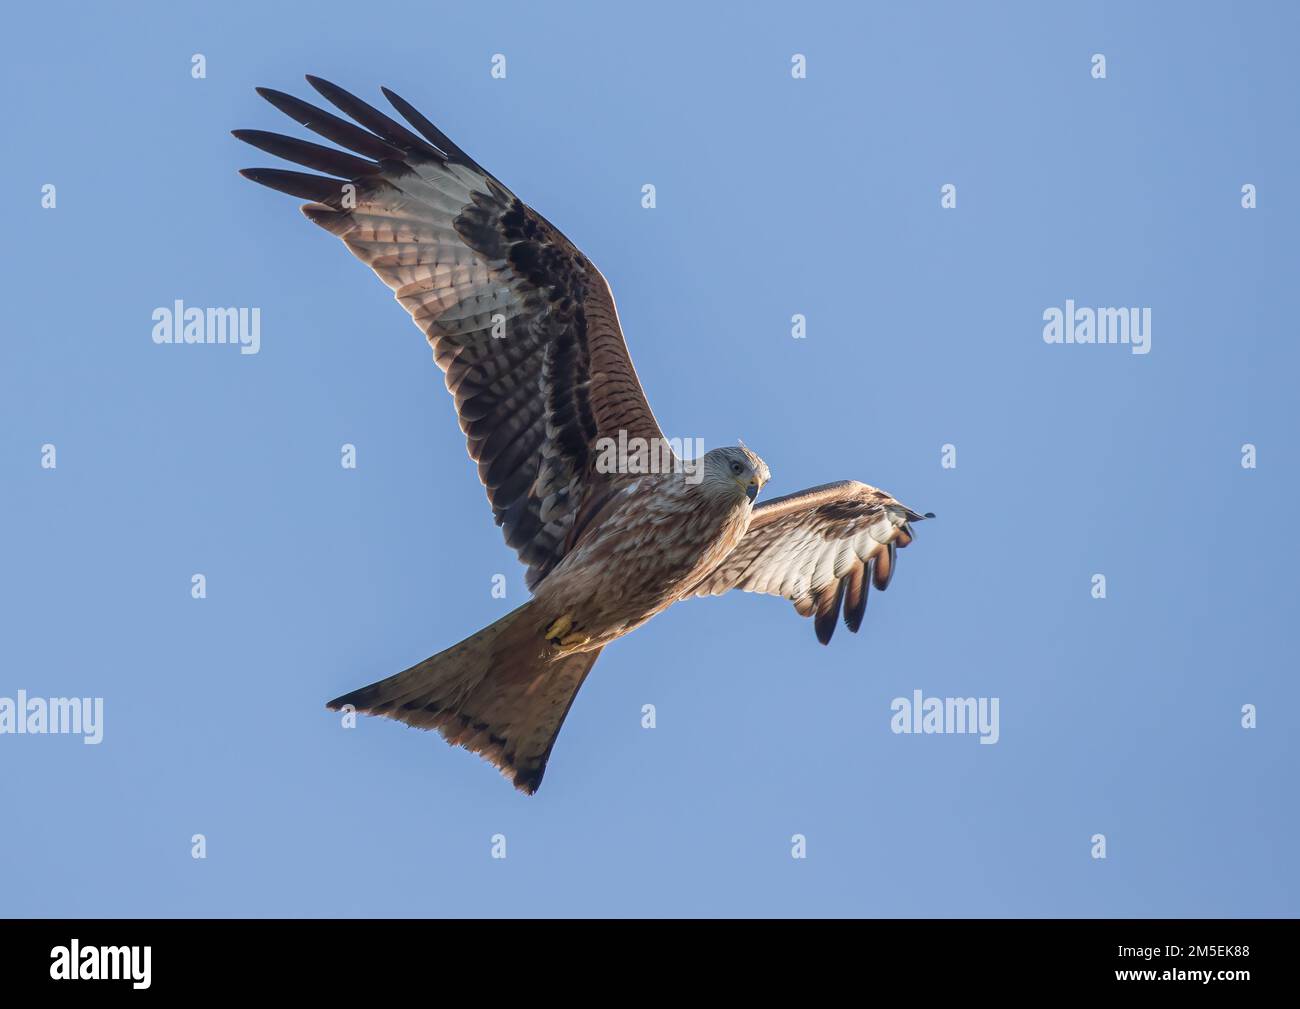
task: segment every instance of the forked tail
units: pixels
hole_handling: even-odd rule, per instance
[[[326,706],[336,711],[349,704],[359,712],[388,717],[422,729],[436,728],[452,745],[461,745],[489,760],[524,793],[532,794],[539,788],[554,741],[582,682],[599,655],[601,649],[556,657],[528,603],[455,645],[406,670],[332,700]]]

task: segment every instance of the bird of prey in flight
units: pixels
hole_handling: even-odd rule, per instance
[[[870,588],[886,589],[894,573],[897,548],[910,544],[919,515],[879,489],[852,480],[825,484],[754,506],[755,497],[771,475],[765,461],[745,446],[712,448],[693,471],[680,460],[647,474],[642,466],[598,466],[603,446],[615,443],[668,446],[635,373],[608,284],[587,256],[407,102],[385,88],[383,93],[407,126],[327,81],[308,76],[310,85],[351,121],[277,90],[258,90],[279,111],[344,150],[258,130],[234,131],[240,140],[319,174],[277,169],[246,169],[244,177],[306,201],[305,217],[336,236],[389,287],[426,337],[445,379],[497,524],[525,567],[532,599],[484,629],[406,670],[328,702],[440,732],[449,741],[481,754],[528,795],[537,790],[563,719],[602,649],[679,600],[736,589],[782,596],[814,621],[816,637],[827,644],[841,613],[850,632],[860,629]]]

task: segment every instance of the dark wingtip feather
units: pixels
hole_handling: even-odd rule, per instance
[[[887,546],[883,564],[877,563],[875,567],[875,574],[874,583],[876,588],[881,591],[885,591],[892,581],[896,565],[896,544],[891,541]]]
[[[304,111],[304,107],[311,109],[316,108],[292,95],[277,89],[259,86],[255,88],[257,94],[280,111],[300,122],[299,113]],[[323,112],[325,110],[315,110]]]
[[[846,583],[845,579],[841,579],[837,582],[833,597],[825,593],[819,601],[814,621],[815,634],[820,643],[826,646],[830,642],[840,615],[841,607],[845,592]]]
[[[857,633],[861,626],[868,599],[872,575],[872,561],[853,570],[848,577],[849,582],[844,607],[844,623],[851,633]]]
[[[323,202],[340,194],[342,182],[337,179],[278,169],[252,168],[239,170],[240,175],[252,181],[292,196],[317,202]]]
[[[387,87],[381,87],[381,92],[394,108],[431,143],[440,149],[443,153],[464,155],[448,137],[407,101]]]
[[[385,141],[406,150],[417,151],[437,159],[443,159],[443,154],[422,138],[368,103],[340,87],[321,78],[308,74],[305,78],[311,86],[331,103],[367,129],[372,131]]]
[[[380,167],[375,163],[344,152],[295,138],[256,129],[238,129],[230,131],[235,138],[282,159],[300,164],[311,169],[348,179],[356,178],[378,172]]]
[[[256,92],[281,112],[296,122],[331,141],[372,159],[400,159],[404,156],[402,150],[354,124],[312,104],[272,88],[258,87]]]
[[[381,87],[381,91],[397,112],[444,155],[490,178],[495,178],[410,103],[387,87]]]

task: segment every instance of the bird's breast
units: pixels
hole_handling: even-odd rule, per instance
[[[711,500],[700,495],[682,492],[679,486],[641,487],[585,534],[547,580],[558,590],[560,585],[587,597],[618,601],[626,610],[662,608],[716,565],[733,550],[745,533],[750,517],[749,503]]]

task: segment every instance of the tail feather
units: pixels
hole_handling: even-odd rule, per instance
[[[531,794],[539,788],[554,741],[581,685],[599,655],[601,649],[556,657],[530,607],[526,604],[467,639],[399,673],[329,701],[327,706],[336,711],[349,704],[357,711],[391,718],[421,729],[437,729],[450,744],[462,746],[485,757],[523,792]]]

